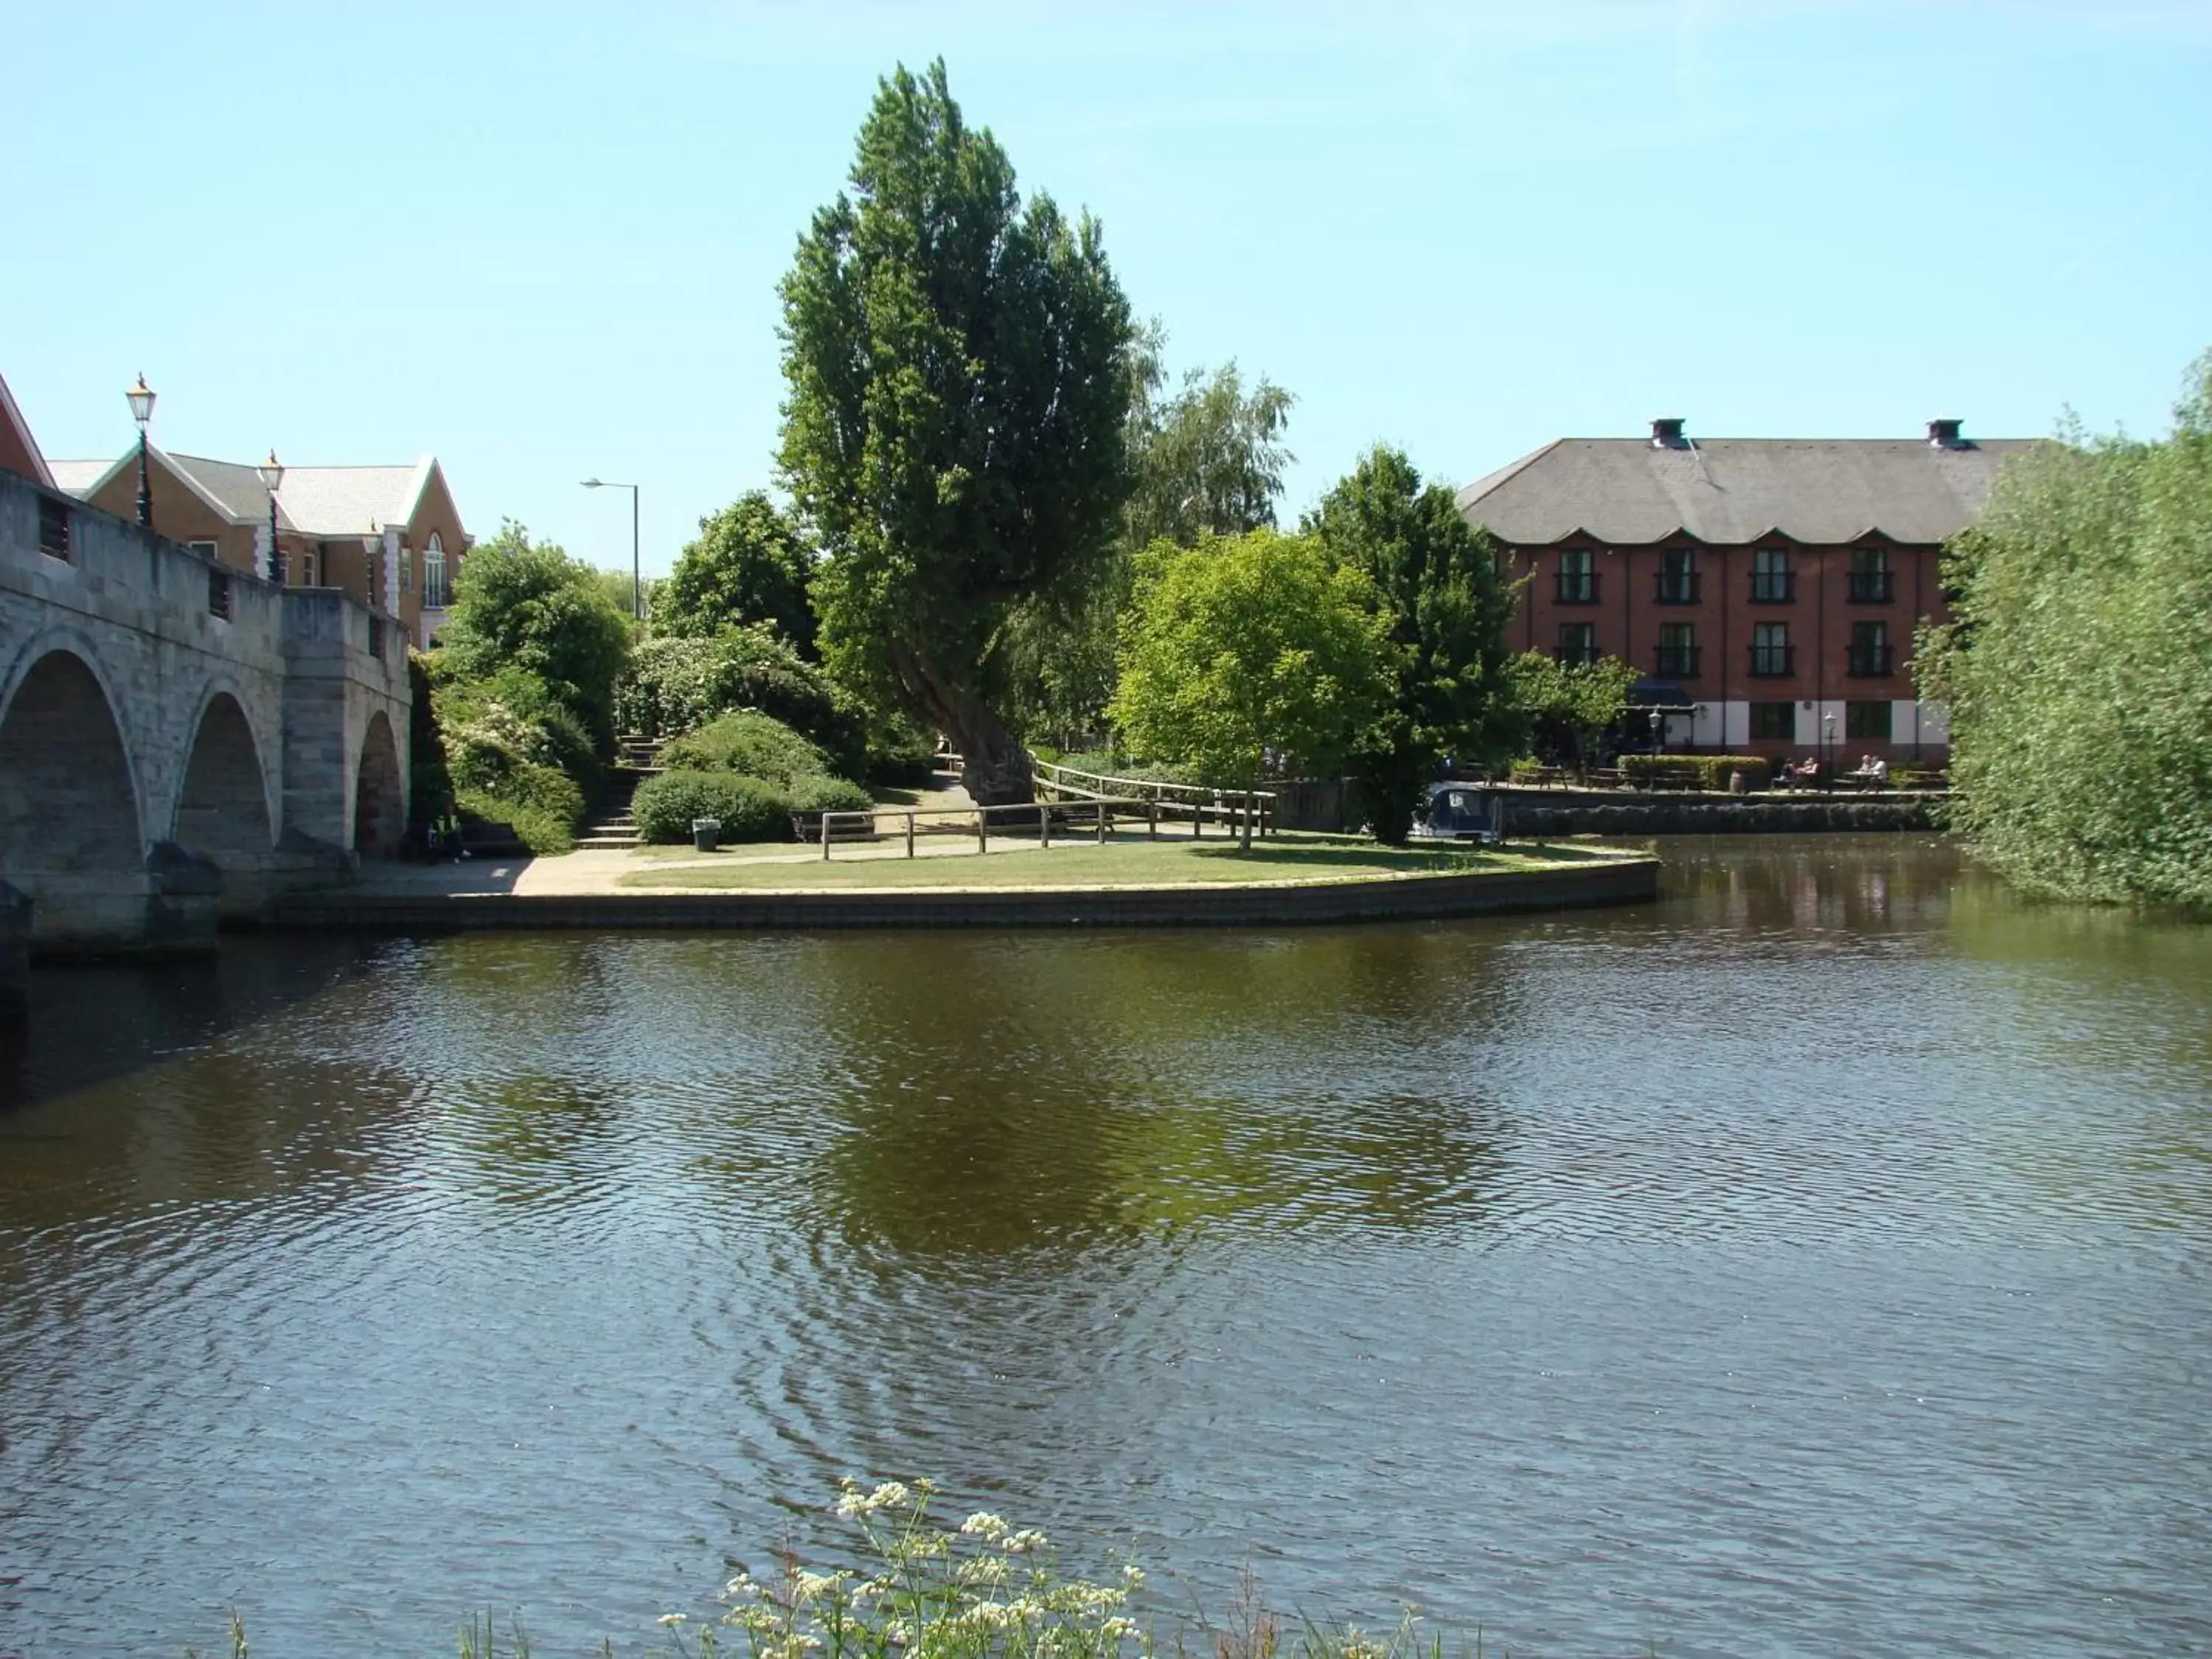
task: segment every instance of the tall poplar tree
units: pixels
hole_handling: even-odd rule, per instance
[[[1130,403],[1132,316],[1089,215],[1071,224],[1047,195],[1021,200],[1010,161],[990,133],[965,125],[939,59],[918,78],[901,66],[880,88],[860,135],[850,191],[817,212],[781,287],[787,398],[780,465],[798,510],[816,528],[824,556],[813,589],[825,659],[842,680],[879,704],[902,708],[945,732],[962,750],[969,793],[985,805],[1031,799],[1030,758],[997,714],[987,659],[994,633],[1017,602],[1064,585],[1080,586],[1108,549],[1128,485],[1126,421]]]

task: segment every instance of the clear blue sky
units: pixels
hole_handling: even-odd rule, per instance
[[[1164,322],[1176,366],[1237,361],[1297,393],[1288,520],[1377,439],[1402,445],[1429,475],[1459,484],[1554,436],[1630,434],[1670,413],[1705,435],[1911,434],[1943,414],[1987,436],[2043,434],[2068,404],[2094,427],[2162,430],[2185,364],[2212,342],[2212,3],[1750,4],[1524,0],[1455,4],[654,4],[101,5],[13,0],[0,110],[0,365],[50,455],[116,454],[132,437],[122,389],[142,368],[160,393],[156,440],[180,452],[321,464],[440,456],[477,534],[512,515],[599,564],[628,564],[628,500],[576,487],[587,474],[641,483],[647,570],[665,570],[700,515],[771,477],[780,395],[775,287],[809,213],[841,187],[878,74],[942,53],[969,118],[996,131],[1028,187],[1094,211],[1133,306]]]

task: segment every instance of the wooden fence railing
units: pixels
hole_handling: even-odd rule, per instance
[[[1189,817],[1197,834],[1210,819],[1237,830],[1264,836],[1274,832],[1276,798],[1273,792],[1259,790],[1219,790],[1203,787],[1101,775],[1038,761],[1034,770],[1038,793],[1062,801],[1127,800],[1149,801],[1167,817]]]

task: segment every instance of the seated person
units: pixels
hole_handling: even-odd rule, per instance
[[[1870,781],[1878,786],[1886,784],[1888,775],[1888,767],[1886,759],[1877,757],[1869,757],[1865,769]]]

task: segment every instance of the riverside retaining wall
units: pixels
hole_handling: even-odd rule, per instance
[[[270,925],[282,928],[346,928],[405,933],[543,929],[617,931],[675,929],[1015,928],[1093,927],[1295,926],[1367,921],[1430,919],[1631,903],[1657,897],[1659,864],[1650,858],[1622,857],[1553,871],[1474,873],[1312,884],[1014,890],[957,889],[581,895],[303,893],[283,897],[272,908]]]
[[[1593,793],[1587,792],[1537,792],[1507,789],[1496,792],[1504,801],[1504,833],[1510,836],[1696,835],[1844,831],[1925,831],[1935,828],[1929,807],[1935,796],[1896,794],[1868,796],[1771,795],[1750,798],[1714,794]]]

